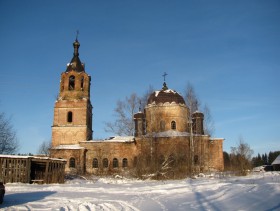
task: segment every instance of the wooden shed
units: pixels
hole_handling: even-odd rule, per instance
[[[62,159],[57,159],[46,157],[24,156],[4,155],[0,155],[0,168],[1,166],[0,175],[0,181],[6,183],[13,183],[17,182],[28,183],[43,183],[47,184],[54,183],[64,183],[65,168],[66,160]]]
[[[272,162],[272,165],[275,171],[280,171],[280,155],[278,155],[276,159]]]

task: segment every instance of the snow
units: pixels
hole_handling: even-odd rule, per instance
[[[120,176],[116,178],[101,178],[93,177],[89,180],[77,179],[69,180],[64,184],[39,185],[37,184],[6,184],[6,193],[3,204],[0,207],[5,210],[109,210],[170,210],[280,210],[280,172],[266,172],[264,173],[253,173],[249,176],[243,177],[234,177],[221,175],[212,175],[212,177],[205,175],[192,179],[161,181],[154,181],[152,180],[144,181],[133,179],[127,179]]]
[[[157,97],[160,92],[171,93],[176,94],[177,92],[171,89],[169,89],[165,90],[155,91],[155,97]]]
[[[190,136],[190,133],[186,132],[182,132],[173,130],[169,130],[167,131],[155,133],[149,133],[145,135],[148,137],[181,137]],[[209,136],[207,135],[193,134],[193,136]],[[212,138],[209,140],[220,140],[217,138]]]
[[[84,147],[82,147],[78,144],[73,144],[75,145],[60,145],[52,148],[55,149],[84,149]]]
[[[81,141],[81,142],[85,143],[94,142],[92,143],[101,142],[134,142],[134,136],[115,136],[104,140],[99,140],[85,141]]]

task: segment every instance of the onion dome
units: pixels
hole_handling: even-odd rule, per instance
[[[163,104],[168,102],[169,103],[185,104],[185,102],[183,98],[180,94],[173,90],[168,88],[165,82],[164,81],[163,87],[160,91],[156,91],[154,92],[149,96],[147,104],[158,104],[162,103]]]
[[[77,37],[73,44],[74,50],[74,52],[73,57],[71,61],[67,66],[66,72],[68,72],[72,70],[76,71],[77,72],[84,72],[84,64],[82,63],[81,62],[79,58],[79,54],[78,50],[80,46],[80,44],[77,39]]]

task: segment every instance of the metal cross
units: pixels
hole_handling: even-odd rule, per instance
[[[163,75],[162,75],[164,78],[164,83],[167,75],[168,75],[165,71]]]
[[[78,40],[79,30],[77,30],[76,33],[76,40]]]

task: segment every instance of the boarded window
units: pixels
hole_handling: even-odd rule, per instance
[[[171,128],[172,130],[176,130],[176,123],[177,122],[173,121],[171,123]]]
[[[118,160],[119,159],[115,158],[113,160],[113,168],[118,168]]]
[[[69,165],[70,168],[75,168],[75,158],[71,157],[73,158],[70,158]]]
[[[73,114],[70,110],[67,114],[67,121],[68,123],[72,123],[73,119]]]
[[[123,168],[128,167],[128,162],[127,158],[124,158],[122,164],[122,166],[125,167]]]
[[[108,160],[109,159],[105,158],[103,160],[103,168],[108,168],[109,164]]]
[[[98,160],[99,159],[95,158],[93,160],[93,168],[98,168]]]
[[[71,75],[69,78],[69,85],[68,89],[70,90],[74,90],[75,88],[75,76]]]

